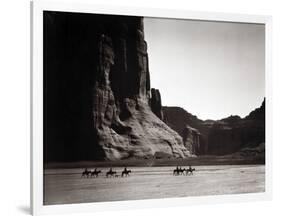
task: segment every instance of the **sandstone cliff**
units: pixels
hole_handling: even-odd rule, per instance
[[[142,17],[110,16],[72,13],[44,12],[44,55],[45,93],[47,108],[44,112],[45,129],[44,134],[45,160],[49,161],[58,160],[87,160],[106,159],[111,160],[131,158],[150,158],[154,157],[161,158],[166,157],[183,158],[191,155],[184,145],[181,137],[161,120],[161,98],[158,91],[150,88],[150,80],[148,62],[147,44],[144,39],[143,22]]]
[[[150,104],[152,112],[160,119],[163,120],[164,116],[163,115],[162,106],[161,95],[159,90],[157,89],[152,88],[151,91],[151,95]]]

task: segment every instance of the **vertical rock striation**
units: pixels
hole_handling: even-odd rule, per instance
[[[130,19],[123,19],[118,22],[114,20],[109,24],[121,27],[121,35],[118,31],[108,34],[101,34],[98,41],[97,78],[93,90],[93,116],[94,128],[96,131],[98,144],[105,154],[105,158],[109,160],[131,158],[149,158],[161,155],[161,157],[179,157],[183,158],[190,155],[184,146],[179,135],[153,114],[149,105],[149,100],[161,107],[161,99],[159,94],[155,96],[154,89],[150,99],[150,85],[148,63],[147,45],[144,39],[143,26],[143,22],[142,18],[134,18],[135,22]]]
[[[137,17],[86,14],[80,13],[68,13],[44,11],[44,70],[45,80],[44,87],[46,107],[44,114],[45,129],[44,131],[45,161],[53,161],[94,160],[99,159],[114,160],[130,158],[161,158],[166,157],[183,158],[191,155],[183,144],[181,137],[161,120],[161,111],[157,111],[159,118],[151,111],[150,102],[154,103],[153,108],[161,109],[161,96],[154,89],[151,96],[150,80],[148,62],[147,44],[144,38],[143,18]]]
[[[164,106],[163,108],[162,106],[163,114],[163,118],[165,123],[180,134],[187,149],[192,150],[190,151],[197,155],[206,154],[207,152],[207,137],[208,131],[209,129],[203,124],[204,122],[182,108],[178,107],[170,107]]]
[[[198,154],[200,153],[201,145],[201,135],[199,131],[198,130],[187,125],[186,126],[183,130],[182,135],[184,144],[188,151],[192,153],[193,154]]]
[[[161,95],[159,90],[157,89],[151,88],[151,94],[150,105],[153,112],[159,119],[163,120],[164,118],[162,108]]]
[[[241,150],[245,148],[255,148],[261,144],[265,142],[265,99],[261,106],[253,111],[247,116],[245,118],[241,118],[237,116],[231,116],[227,118],[220,120],[213,124],[209,131],[209,153],[219,155],[230,154]]]

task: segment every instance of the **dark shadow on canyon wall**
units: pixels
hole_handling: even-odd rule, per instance
[[[109,160],[133,158],[152,158],[156,156],[163,157],[183,158],[191,155],[183,144],[181,137],[152,112],[150,105],[157,101],[153,90],[151,95],[148,61],[147,45],[144,39],[143,18],[130,16],[97,15],[93,14],[44,11],[44,158],[45,162],[54,161]]]
[[[95,30],[101,28],[96,20],[93,16],[78,14],[70,16],[66,13],[44,12],[44,157],[45,161],[65,161],[87,159],[94,157],[102,156],[98,146],[96,144],[96,134],[94,130],[91,115],[91,88],[95,80],[95,66],[93,59],[97,59],[96,45],[97,35]]]

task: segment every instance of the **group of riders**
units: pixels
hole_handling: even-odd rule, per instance
[[[87,178],[91,177],[95,177],[97,178],[102,171],[101,170],[97,170],[97,169],[96,167],[94,171],[88,170],[86,167],[82,173],[82,176],[80,177],[87,177]],[[106,177],[117,177],[119,176],[116,171],[113,171],[111,167],[107,173],[106,171]],[[125,177],[129,176],[129,175],[131,172],[131,170],[128,170],[126,166],[123,171],[121,173],[121,177]]]
[[[173,175],[193,175],[193,171],[195,171],[195,168],[192,168],[189,164],[189,166],[188,168],[184,168],[177,166],[176,169],[173,170]],[[102,171],[96,168],[92,171],[85,168],[83,172],[81,177],[87,177],[87,178],[91,177],[95,177],[97,178]],[[113,171],[111,167],[106,173],[106,177],[119,177],[119,176],[116,171]],[[131,171],[132,170],[128,170],[126,166],[123,171],[121,173],[121,177],[127,177],[130,175]]]
[[[173,175],[193,175],[193,171],[195,171],[195,168],[192,168],[189,164],[189,167],[187,169],[183,168],[182,170],[182,168],[177,166],[175,170],[174,168]]]

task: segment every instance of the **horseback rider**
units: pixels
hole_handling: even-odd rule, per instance
[[[179,169],[178,164],[177,166],[173,173],[175,175],[179,175]]]

